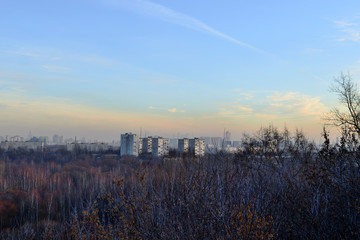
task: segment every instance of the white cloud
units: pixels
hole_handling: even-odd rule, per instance
[[[230,36],[224,33],[213,28],[201,21],[197,19],[180,12],[171,9],[159,4],[150,1],[144,0],[124,0],[120,1],[108,0],[107,2],[121,7],[129,10],[135,12],[145,15],[157,18],[167,22],[183,26],[197,31],[206,32],[210,34],[214,35],[229,41],[241,46],[245,47],[258,52],[263,52],[263,51],[251,45]]]
[[[247,100],[248,100],[254,97],[255,96],[251,93],[247,92],[242,92],[244,91],[240,88],[234,88],[233,91],[238,93],[239,95],[243,97]]]
[[[180,112],[185,112],[185,110],[178,110],[175,108],[170,108],[172,109],[168,109],[168,111],[173,113]]]
[[[153,110],[159,109],[161,108],[150,106],[147,108]]]
[[[356,26],[356,24],[345,21],[337,20],[333,20],[333,23],[337,25],[339,27],[343,27]]]
[[[276,112],[280,114],[291,115],[298,116],[296,115],[305,116],[320,116],[322,113],[327,111],[326,107],[321,102],[319,97],[311,97],[297,92],[293,92],[281,93],[277,92],[267,97],[269,101],[269,111]]]
[[[179,110],[176,108],[172,108],[168,109],[159,107],[149,106],[148,109],[154,110],[158,110],[167,111],[173,113],[177,113],[181,112],[182,113],[186,111],[184,110]]]
[[[230,117],[241,118],[248,117],[252,115],[253,109],[249,107],[246,107],[241,105],[235,104],[231,104],[233,105],[229,105],[219,111],[218,114],[219,115],[223,117]]]
[[[291,92],[283,93],[275,92],[274,94],[267,97],[269,99],[274,102],[284,102],[293,100],[297,98],[297,95],[300,95],[296,92]]]
[[[341,37],[337,38],[336,40],[341,42],[346,41],[360,42],[360,28],[358,23],[354,22],[344,21],[334,20],[332,21],[339,30],[344,33]]]
[[[305,118],[315,120],[319,120],[322,114],[328,110],[321,101],[319,97],[313,97],[297,92],[275,92],[267,96],[260,96],[256,95],[252,100],[241,100],[230,103],[222,104],[222,108],[218,111],[217,115],[226,118],[233,118],[262,119],[266,119],[271,120],[275,119],[280,121],[286,119],[303,119]]]
[[[242,111],[248,112],[252,112],[253,110],[253,109],[248,107],[242,106],[237,106],[237,110],[238,109]]]

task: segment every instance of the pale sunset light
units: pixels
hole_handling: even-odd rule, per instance
[[[323,123],[320,116],[336,104],[336,96],[329,92],[333,77],[343,71],[352,73],[355,81],[359,80],[360,71],[359,56],[359,20],[356,1],[346,1],[352,4],[323,1],[282,2],[278,1],[265,2],[151,1],[144,0],[80,1],[54,1],[48,2],[36,1],[5,1],[0,4],[0,67],[1,127],[4,134],[25,134],[30,131],[49,135],[56,133],[87,136],[107,140],[117,138],[121,132],[131,130],[136,132],[143,128],[155,134],[174,136],[179,132],[204,136],[221,135],[224,128],[232,130],[234,137],[272,123],[280,129],[285,126],[302,129],[313,137],[319,136]]]
[[[41,239],[64,240],[70,239],[133,240],[205,240],[360,239],[360,0],[302,0],[65,0],[0,0],[0,239],[8,240]]]

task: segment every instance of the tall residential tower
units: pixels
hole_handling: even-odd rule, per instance
[[[154,157],[158,157],[165,156],[169,154],[169,139],[160,137],[158,137],[152,139],[152,154]]]
[[[120,155],[123,156],[138,156],[138,143],[136,134],[128,133],[124,133],[126,134],[121,134],[121,142]]]
[[[194,153],[195,157],[204,156],[205,154],[205,143],[204,139],[195,138],[193,139],[189,139],[189,150]]]

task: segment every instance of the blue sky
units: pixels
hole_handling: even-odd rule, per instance
[[[242,132],[254,131],[260,127],[271,123],[281,128],[286,124],[290,129],[301,128],[311,136],[319,136],[322,126],[321,115],[337,104],[336,96],[328,91],[333,78],[343,72],[350,72],[356,82],[360,79],[360,2],[352,1],[185,1],[108,0],[12,1],[2,0],[0,4],[0,85],[1,135],[25,134],[30,130],[36,134],[43,135],[57,133],[67,135],[78,135],[103,139],[116,139],[121,132],[129,131],[138,132],[141,127],[151,134],[156,135],[174,136],[180,133],[191,135],[220,135],[225,127],[233,132],[233,136],[240,136]]]

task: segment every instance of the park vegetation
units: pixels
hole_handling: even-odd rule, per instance
[[[280,131],[272,126],[259,130],[258,134],[243,136],[243,147],[233,154],[220,151],[201,158],[170,158],[147,160],[127,158],[118,159],[112,156],[97,156],[86,154],[74,154],[66,151],[50,152],[30,152],[24,153],[19,150],[0,154],[0,231],[2,239],[290,239],[356,239],[360,237],[360,160],[359,141],[351,134],[344,133],[339,144],[331,144],[327,130],[323,130],[324,143],[318,147],[299,130],[292,134],[287,130]]]
[[[357,115],[347,115],[348,123],[334,122],[340,127],[341,135],[338,143],[331,143],[328,130],[324,127],[322,134],[323,144],[315,145],[300,129],[292,133],[286,129],[280,130],[271,125],[260,129],[256,134],[243,135],[241,148],[235,153],[220,151],[197,158],[188,156],[180,157],[167,157],[159,159],[123,158],[112,155],[96,155],[77,151],[69,152],[62,150],[37,152],[18,149],[0,153],[0,239],[360,239],[360,145],[357,124]],[[345,116],[335,109],[330,117]]]

